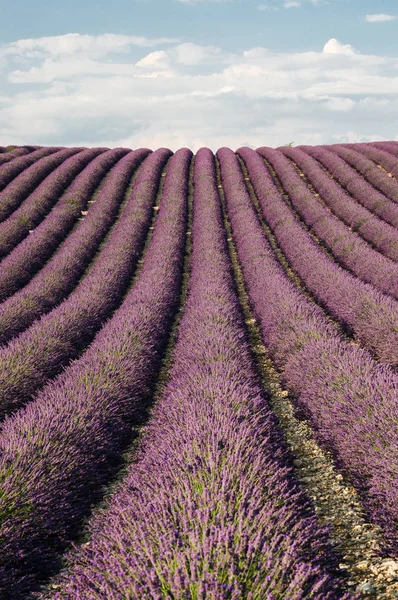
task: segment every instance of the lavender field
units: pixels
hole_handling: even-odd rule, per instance
[[[365,597],[398,599],[398,142],[229,150],[171,150],[0,146],[0,600],[57,600],[205,600],[346,600]]]

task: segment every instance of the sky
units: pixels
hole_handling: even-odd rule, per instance
[[[398,0],[113,0],[68,0],[64,2],[49,0],[14,0],[0,3],[0,145],[15,144],[124,147],[189,147],[195,151],[202,146],[221,147],[297,145],[398,139]]]

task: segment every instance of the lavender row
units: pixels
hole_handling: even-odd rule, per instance
[[[395,300],[356,278],[329,259],[300,224],[284,201],[261,157],[262,149],[257,150],[260,154],[246,148],[237,151],[246,164],[265,219],[287,259],[292,269],[296,272],[307,288],[315,297],[344,327],[348,328],[361,343],[375,354],[380,361],[394,365],[398,365],[398,306]]]
[[[21,204],[54,169],[63,163],[66,159],[75,155],[81,152],[82,148],[66,148],[51,154],[50,156],[45,156],[25,169],[8,184],[0,193],[0,220],[2,221],[11,215]]]
[[[0,171],[0,190],[2,190],[18,175],[25,169],[29,167],[38,160],[62,150],[62,148],[56,147],[44,147],[15,159],[10,163],[2,167]]]
[[[327,176],[317,161],[298,148],[282,147],[278,149],[297,165],[313,187],[322,201],[326,203],[329,210],[348,225],[350,229],[360,235],[380,252],[393,260],[398,261],[398,231],[394,228],[377,217],[353,199],[333,180]],[[317,204],[314,208],[314,218],[322,218],[322,213],[318,213]]]
[[[159,213],[152,239],[145,256],[141,274],[114,316],[103,328],[85,354],[45,388],[27,408],[5,423],[0,436],[1,459],[0,467],[3,494],[0,505],[0,595],[7,593],[14,598],[26,598],[26,593],[57,564],[62,551],[79,529],[93,502],[111,475],[131,434],[131,428],[143,420],[153,389],[154,379],[179,301],[187,221],[187,184],[191,153],[182,149],[171,159],[164,187]],[[159,163],[169,156],[168,150],[152,154],[144,164],[142,180],[150,184],[156,179],[146,165]],[[130,228],[129,237],[135,233]]]
[[[282,374],[284,385],[295,397],[295,402],[305,410],[323,444],[334,452],[339,465],[352,477],[361,492],[366,507],[372,519],[382,525],[386,538],[394,552],[398,551],[398,498],[396,492],[396,483],[398,476],[398,448],[396,442],[396,428],[391,425],[398,422],[398,376],[388,367],[376,363],[368,352],[340,338],[320,308],[305,297],[287,277],[268,244],[238,168],[237,159],[230,150],[224,149],[218,152],[232,229],[252,308],[261,327],[264,343]],[[240,151],[253,171],[262,172],[262,167],[256,165],[259,158],[254,151]],[[308,269],[314,266],[310,261]]]
[[[54,175],[41,185],[33,195],[38,205],[47,198],[56,198],[64,191],[62,196],[57,204],[44,221],[7,256],[0,262],[0,300],[2,301],[23,287],[42,267],[58,246],[65,238],[86,207],[89,200],[108,172],[121,157],[128,151],[121,149],[110,150],[105,153],[98,149],[88,149],[70,158],[60,167],[64,173],[65,180]],[[65,191],[65,186],[68,182],[72,184]]]
[[[335,145],[326,146],[333,152],[334,152],[349,164],[367,180],[372,185],[382,193],[396,203],[398,202],[398,182],[390,178],[371,161],[358,152],[349,148],[337,144]]]
[[[47,215],[53,208],[66,188],[74,179],[77,173],[85,167],[92,156],[92,150],[76,153],[72,157],[69,149],[48,158],[53,162],[51,172],[42,182],[7,219],[0,223],[0,259],[11,252]]]
[[[317,200],[289,159],[278,150],[262,147],[260,153],[270,163],[298,215],[315,235],[320,242],[324,244],[340,264],[362,280],[373,285],[379,290],[398,299],[398,264],[382,255],[372,248],[356,233],[352,231]]]
[[[111,226],[116,216],[124,197],[133,173],[150,152],[144,148],[125,155],[112,170],[100,190],[95,201],[90,207],[87,215],[79,225],[64,242],[54,256],[29,284],[13,295],[0,305],[0,344],[3,344],[32,324],[35,319],[48,312],[71,292],[90,263],[104,237]]]
[[[195,159],[192,269],[188,301],[180,326],[168,385],[154,409],[136,460],[105,510],[90,521],[91,541],[74,557],[74,568],[58,582],[57,591],[45,596],[57,599],[115,600],[123,597],[142,598],[252,599],[256,598],[323,599],[341,598],[336,583],[326,572],[324,559],[332,554],[303,494],[296,486],[276,422],[263,395],[253,364],[245,327],[234,287],[217,190],[213,155],[208,149],[201,149]]]
[[[379,148],[394,155],[394,156],[398,156],[398,142],[390,141],[392,142],[373,142],[369,144],[373,146]]]
[[[393,176],[398,179],[398,159],[389,152],[368,143],[357,143],[355,144],[345,144],[342,146],[351,150],[355,150],[363,155],[368,159],[375,163],[386,171],[388,176]]]
[[[29,153],[30,149],[26,147],[17,147],[12,150],[9,150],[5,152],[3,156],[0,157],[0,166],[9,162],[19,157]]]
[[[326,149],[326,147],[304,146],[299,146],[300,149],[319,161],[342,186],[361,204],[376,215],[394,227],[398,228],[398,209],[397,205],[384,195],[379,192],[342,159],[336,154]]]
[[[69,297],[0,350],[0,360],[2,364],[0,375],[0,416],[8,413],[27,401],[50,378],[54,377],[68,361],[75,358],[92,339],[104,321],[119,304],[135,270],[151,220],[152,210],[162,169],[170,154],[169,150],[161,149],[148,157],[139,173],[131,194],[120,218],[89,272]]]

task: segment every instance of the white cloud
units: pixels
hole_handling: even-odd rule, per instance
[[[142,36],[131,36],[115,34],[106,34],[95,36],[87,35],[83,35],[76,33],[70,33],[65,35],[47,37],[32,39],[22,39],[4,46],[0,47],[0,53],[8,55],[17,55],[34,58],[46,55],[55,57],[83,53],[88,56],[97,57],[104,56],[110,53],[125,53],[129,51],[132,46],[143,47],[149,47],[173,43],[179,40],[167,38],[150,39]]]
[[[154,51],[144,57],[137,62],[136,66],[140,68],[161,70],[168,69],[170,65],[169,61],[169,57],[165,51]]]
[[[284,8],[287,9],[292,8],[301,7],[301,2],[296,0],[286,0],[284,3]]]
[[[175,47],[173,51],[177,63],[188,66],[192,66],[214,61],[214,59],[219,59],[221,55],[221,49],[214,46],[203,46],[191,43],[184,43]]]
[[[310,3],[314,6],[319,6],[322,4],[327,4],[329,0],[266,0],[256,6],[257,10],[262,11],[266,11],[270,10],[277,11],[282,8],[286,9],[303,7],[306,3]]]
[[[370,14],[365,16],[365,20],[369,23],[391,22],[392,21],[398,20],[398,16],[380,13],[381,14]]]
[[[332,38],[324,45],[323,53],[328,54],[338,54],[342,55],[351,56],[356,54],[356,52],[352,46],[348,44],[345,45],[340,43],[336,38]]]
[[[398,107],[398,58],[363,55],[349,45],[332,39],[316,51],[294,53],[273,51],[263,47],[250,47],[236,54],[227,53],[221,48],[190,43],[156,44],[154,40],[133,46],[129,36],[109,36],[100,43],[91,36],[58,36],[63,39],[32,40],[29,44],[17,42],[1,47],[6,69],[0,75],[0,144],[21,143],[65,145],[140,146],[169,146],[174,150],[183,145],[195,150],[205,144],[215,149],[224,144],[235,148],[245,143],[255,147],[264,144],[277,146],[291,140],[295,143],[325,143],[339,141],[398,138],[398,129],[394,129]]]

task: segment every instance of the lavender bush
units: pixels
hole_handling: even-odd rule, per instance
[[[374,250],[356,234],[318,202],[293,165],[282,153],[277,150],[263,147],[260,154],[269,161],[298,215],[316,236],[318,241],[322,242],[340,264],[362,280],[370,283],[383,292],[398,298],[398,265]]]
[[[380,252],[393,260],[398,261],[398,230],[383,221],[356,201],[332,179],[326,174],[317,161],[298,148],[284,146],[278,149],[297,165],[318,194],[329,210],[347,225]],[[314,204],[314,216],[318,214],[318,207]],[[318,217],[322,219],[322,213],[319,213]],[[384,153],[394,161],[388,153]]]
[[[277,424],[263,395],[253,364],[244,323],[233,282],[216,183],[213,154],[202,148],[195,158],[192,271],[187,306],[180,325],[169,383],[153,412],[136,460],[131,465],[127,476],[103,513],[91,521],[91,541],[77,554],[72,572],[58,583],[57,591],[48,597],[92,600],[128,598],[230,599],[341,598],[338,584],[325,570],[326,554],[333,564],[333,555],[304,495],[295,483]]]
[[[133,173],[148,155],[150,151],[145,148],[129,153],[121,159],[111,171],[99,192],[94,203],[90,205],[87,216],[83,220],[67,238],[44,268],[33,278],[29,284],[13,295],[0,305],[0,345],[4,343],[28,327],[36,319],[53,308],[71,292],[90,263],[104,237],[113,223],[121,204]]]
[[[378,169],[374,162],[368,159],[358,152],[349,148],[336,144],[338,145],[331,145],[327,147],[330,151],[334,152],[348,163],[368,181],[372,185],[387,197],[397,203],[398,201],[398,182],[388,177],[382,170]]]
[[[58,203],[43,222],[8,255],[0,264],[0,300],[3,300],[25,285],[37,272],[41,268],[63,240],[81,215],[81,211],[85,209],[89,199],[115,162],[126,154],[126,150],[118,149],[103,152],[99,149],[89,149],[72,158],[71,162],[65,165],[66,183],[61,177],[50,177],[46,183],[35,191],[35,201],[38,205],[47,198],[54,199],[64,192]],[[71,180],[71,172],[78,176]],[[65,185],[68,181],[71,185],[65,189]]]
[[[379,364],[373,360],[369,353],[342,339],[317,305],[306,298],[289,279],[276,259],[264,235],[245,185],[236,156],[229,149],[222,149],[217,154],[220,161],[222,178],[235,242],[252,308],[260,324],[265,345],[282,373],[284,384],[295,396],[295,402],[306,410],[323,444],[333,451],[339,463],[356,483],[371,518],[382,526],[391,552],[398,552],[398,498],[396,492],[398,477],[398,447],[396,443],[398,415],[398,376],[391,368]],[[242,148],[239,152],[253,171],[255,166],[261,172],[263,168],[262,159],[253,151]],[[265,187],[269,205],[272,201],[270,190]],[[310,261],[308,267],[313,270],[314,264]]]
[[[372,286],[361,281],[330,260],[302,227],[284,201],[261,157],[262,149],[257,152],[245,148],[238,151],[246,164],[262,209],[265,219],[273,231],[277,241],[288,260],[293,270],[297,273],[308,289],[330,312],[341,324],[349,329],[364,346],[372,350],[381,361],[394,365],[398,365],[398,305],[396,301],[378,291]]]
[[[341,158],[336,154],[330,151],[325,147],[299,146],[299,148],[319,161],[342,186],[361,204],[369,210],[394,227],[398,228],[398,207],[394,202],[379,192]]]
[[[44,157],[54,154],[63,149],[58,147],[44,147],[30,153],[22,156],[3,166],[0,170],[0,190],[2,190],[18,175],[25,169],[33,164],[38,160]]]
[[[150,224],[153,206],[162,169],[170,154],[170,150],[160,149],[148,158],[138,176],[122,215],[103,248],[87,275],[68,298],[9,343],[6,347],[0,348],[0,359],[2,366],[0,373],[0,416],[3,416],[27,401],[49,379],[61,371],[62,367],[79,354],[92,339],[104,321],[119,304],[135,270]]]
[[[387,151],[377,147],[369,143],[359,143],[355,144],[344,144],[343,146],[351,150],[355,150],[364,155],[368,159],[372,161],[396,178],[398,178],[398,162],[397,157],[392,155]]]
[[[66,159],[75,155],[81,152],[82,148],[65,148],[56,152],[52,152],[49,156],[45,156],[25,169],[8,184],[5,188],[0,191],[0,220],[2,221],[11,215],[35,189],[42,181],[46,177],[55,169],[61,165]]]
[[[3,154],[0,158],[0,166],[9,162],[10,162],[16,158],[17,158],[26,154],[30,153],[30,149],[26,147],[17,147],[12,150],[9,150],[5,149],[4,156]]]
[[[372,142],[371,145],[377,148],[379,148],[386,151],[390,153],[394,156],[398,156],[398,142],[390,141],[392,142]]]
[[[63,191],[73,180],[76,174],[76,167],[81,168],[87,164],[88,157],[85,152],[79,152],[74,161],[74,155],[68,160],[64,159],[61,165],[54,169],[50,175],[39,185],[29,197],[25,199],[21,206],[12,213],[4,222],[0,223],[0,258],[4,257],[28,235],[53,209]],[[56,155],[51,159],[58,162],[61,157]],[[70,155],[70,149],[66,154],[67,159]],[[91,151],[88,156],[92,156]]]
[[[158,218],[151,243],[146,253],[142,272],[118,311],[103,328],[82,358],[71,365],[53,382],[49,384],[26,409],[4,423],[0,438],[0,475],[3,493],[0,499],[0,594],[7,593],[15,599],[23,598],[57,563],[60,553],[80,526],[100,488],[108,479],[131,433],[132,424],[141,422],[153,387],[153,380],[178,305],[186,234],[187,202],[187,183],[191,154],[189,150],[180,150],[170,161]],[[150,204],[145,184],[155,191],[159,169],[171,153],[165,150],[151,154],[139,175],[141,182],[135,193],[137,203],[141,202],[141,219],[146,222],[146,204]],[[127,236],[135,235],[131,225]]]

